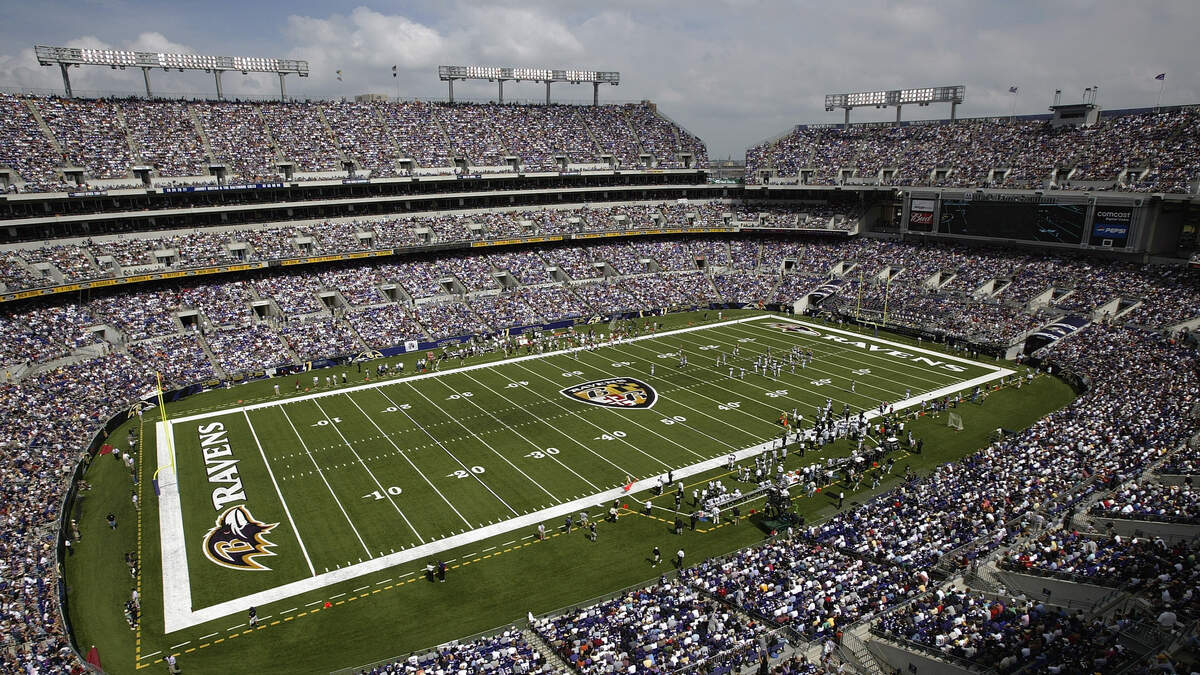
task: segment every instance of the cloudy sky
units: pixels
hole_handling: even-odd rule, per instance
[[[827,0],[820,2],[769,0],[649,0],[486,2],[427,0],[349,4],[295,0],[288,2],[134,2],[119,0],[4,2],[0,27],[0,87],[62,91],[58,69],[38,66],[32,54],[34,44],[306,59],[313,76],[289,81],[289,94],[328,98],[370,92],[438,100],[447,95],[435,72],[438,64],[550,67],[621,71],[621,86],[600,89],[606,101],[654,100],[663,112],[707,141],[712,157],[742,156],[746,147],[800,122],[840,122],[840,113],[823,111],[824,93],[965,83],[968,93],[960,116],[1007,114],[1014,102],[1008,87],[1018,86],[1017,113],[1044,112],[1056,88],[1064,91],[1064,101],[1080,100],[1085,87],[1100,86],[1099,103],[1107,109],[1154,105],[1161,84],[1153,76],[1167,72],[1164,104],[1200,102],[1200,78],[1195,67],[1199,1],[983,0]],[[75,92],[139,92],[141,73],[92,67],[71,71]],[[159,72],[152,75],[155,88],[164,92],[212,95],[211,75]],[[269,95],[278,85],[274,77],[229,73],[222,79],[226,95]],[[489,100],[496,95],[494,83],[456,83],[456,97]],[[507,83],[506,99],[539,99],[545,95],[541,85]],[[590,87],[557,85],[553,96],[560,101],[590,100]],[[905,110],[905,118],[947,116],[945,107]],[[894,111],[856,111],[855,120],[892,119]]]

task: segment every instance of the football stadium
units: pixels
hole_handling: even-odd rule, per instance
[[[994,42],[1014,7],[867,9],[859,26],[940,26],[954,36],[952,66],[925,69],[906,55],[885,71],[850,55],[798,86],[790,56],[749,64],[798,8],[696,6],[693,19],[669,18],[655,2],[627,12],[521,4],[415,10],[248,7],[244,27],[185,7],[25,8],[13,15],[0,56],[0,348],[5,371],[0,592],[3,673],[428,673],[1130,674],[1200,672],[1200,292],[1200,111],[1194,78],[1175,84],[1173,39],[1128,48],[1119,35],[1195,26],[1196,8],[1164,1],[1144,18],[1101,2],[1087,26],[1122,62],[1095,75],[1034,39],[1026,60]],[[717,24],[745,32],[746,53],[705,53],[672,77],[664,72]],[[832,10],[810,44],[831,50],[861,15]],[[1082,63],[1110,58],[1093,45],[1072,56]],[[988,46],[1012,68],[999,85]],[[1065,33],[1075,18],[1056,13],[1045,21]]]

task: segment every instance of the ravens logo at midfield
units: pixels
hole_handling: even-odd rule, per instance
[[[570,398],[591,404],[606,407],[644,409],[652,407],[657,399],[657,394],[651,386],[634,378],[616,377],[584,383],[563,389],[561,393]]]
[[[216,520],[216,525],[204,536],[204,553],[213,562],[224,567],[240,570],[268,571],[271,569],[258,562],[256,557],[276,555],[267,549],[276,545],[264,537],[279,524],[277,523],[268,524],[255,519],[244,505],[237,505],[226,510]]]

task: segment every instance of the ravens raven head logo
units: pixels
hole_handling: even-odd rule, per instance
[[[588,382],[563,389],[561,393],[570,398],[598,406],[622,408],[645,409],[653,406],[657,398],[655,390],[647,384],[636,379],[625,377],[618,377]]]
[[[226,510],[216,520],[216,525],[204,536],[204,553],[213,562],[224,567],[239,570],[270,571],[268,567],[257,562],[256,557],[276,555],[267,549],[276,545],[265,538],[279,523],[266,524],[255,519],[244,505],[237,505]]]

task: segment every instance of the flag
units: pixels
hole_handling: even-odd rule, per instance
[[[91,646],[85,658],[88,663],[98,669],[102,668],[99,654],[97,649],[95,646]]]
[[[1162,81],[1165,80],[1166,75],[1165,71],[1164,73],[1157,74],[1154,79]]]
[[[397,66],[393,65],[391,71],[392,69],[392,74],[393,78],[397,78]]]
[[[1019,87],[1015,86],[1010,86],[1009,91],[1009,93],[1014,93],[1012,94],[1018,93]]]
[[[341,71],[340,69],[336,71],[338,81],[342,81],[343,80],[342,75],[342,69]]]

